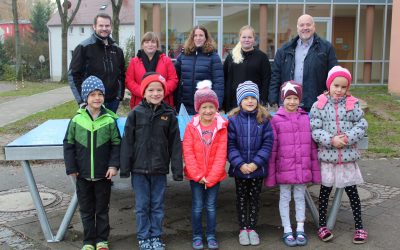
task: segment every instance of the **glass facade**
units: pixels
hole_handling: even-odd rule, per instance
[[[267,53],[272,63],[277,49],[297,35],[297,18],[304,13],[312,15],[315,21],[317,34],[331,42],[335,48],[340,65],[349,68],[352,72],[355,84],[386,84],[388,80],[388,73],[392,8],[392,1],[386,0],[253,0],[246,1],[238,0],[197,0],[193,1],[181,0],[136,0],[135,6],[140,6],[140,13],[136,13],[135,21],[136,25],[135,36],[135,47],[140,49],[140,38],[146,31],[154,31],[160,36],[161,50],[174,60],[179,55],[186,39],[192,27],[197,24],[205,25],[218,45],[218,52],[223,60],[238,41],[238,31],[243,26],[249,24],[255,28],[257,46]]]

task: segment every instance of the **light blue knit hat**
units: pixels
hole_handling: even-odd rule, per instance
[[[251,96],[257,99],[258,103],[259,101],[259,90],[257,84],[251,81],[246,81],[244,82],[239,84],[237,88],[237,94],[236,92],[237,100],[237,105],[240,106],[241,101],[245,98],[249,96]]]
[[[88,76],[90,77],[86,78],[82,84],[81,91],[81,95],[84,102],[87,102],[87,98],[90,93],[95,90],[100,90],[105,96],[105,88],[103,84],[102,80],[95,76]]]

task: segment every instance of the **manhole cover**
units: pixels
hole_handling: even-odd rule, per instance
[[[20,212],[27,211],[35,209],[35,207],[30,193],[28,192],[19,192],[15,193],[11,193],[0,195],[0,212]],[[44,192],[39,192],[40,196],[44,207],[45,207],[53,203],[57,200],[57,196],[55,194]]]
[[[370,191],[366,189],[359,185],[357,188],[360,198],[361,202],[362,201],[368,200],[374,198],[374,194]],[[314,185],[312,186],[307,188],[312,196],[318,198],[319,196],[320,189],[320,185]],[[345,192],[344,192],[342,197],[342,201],[345,202],[349,202],[349,200]],[[335,193],[335,189],[333,189],[331,195],[330,199],[333,199],[334,193]]]

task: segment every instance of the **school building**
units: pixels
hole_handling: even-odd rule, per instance
[[[399,27],[393,33],[392,24],[400,25],[400,18],[395,19],[394,6],[400,7],[400,0],[271,0],[145,0],[135,0],[135,38],[135,47],[140,49],[140,38],[147,31],[154,31],[159,34],[161,41],[161,49],[172,58],[177,58],[191,28],[198,24],[204,25],[211,33],[217,43],[219,56],[224,59],[238,41],[238,31],[244,25],[249,24],[254,27],[257,33],[257,40],[259,48],[267,53],[272,62],[276,51],[284,43],[297,35],[296,23],[299,16],[305,13],[313,15],[316,25],[316,31],[318,35],[332,42],[336,50],[337,56],[341,65],[350,69],[353,75],[355,84],[367,84],[380,85],[388,83],[389,75],[389,62],[391,53],[395,52],[400,58],[400,49],[391,48],[391,34],[398,31]],[[397,91],[400,95],[400,85]],[[399,37],[396,44],[400,43]]]

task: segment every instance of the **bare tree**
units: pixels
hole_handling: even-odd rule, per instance
[[[120,21],[119,16],[123,0],[111,0],[112,5],[113,17],[113,27],[112,36],[118,45],[119,43],[119,29]]]
[[[19,29],[18,9],[17,4],[17,0],[12,0],[12,8],[14,27],[14,32],[15,46],[16,66],[16,75],[17,81],[21,81],[22,80],[21,55],[21,43]]]
[[[79,9],[82,0],[78,0],[77,4],[74,10],[72,10],[72,14],[68,18],[68,10],[71,6],[71,2],[66,0],[64,0],[63,4],[61,4],[60,0],[56,0],[58,10],[60,17],[62,28],[61,36],[62,40],[62,66],[61,81],[66,81],[67,79],[68,66],[67,63],[67,55],[68,51],[67,42],[67,38],[68,30],[75,16]]]

